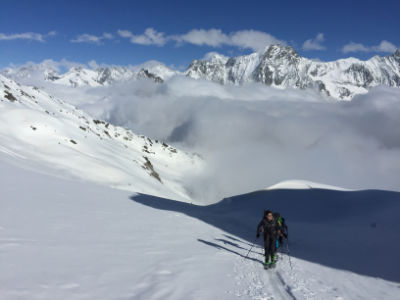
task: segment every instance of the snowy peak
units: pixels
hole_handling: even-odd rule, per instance
[[[272,61],[288,59],[286,60],[292,60],[300,58],[300,57],[296,51],[291,47],[278,44],[275,45],[272,45],[266,48],[266,49],[263,56],[264,59],[274,60]]]
[[[99,74],[95,71],[81,67],[73,67],[66,73],[62,75],[60,75],[52,81],[56,83],[65,85],[69,85],[73,87],[84,86],[99,86],[100,84],[97,79]],[[45,79],[49,80],[49,78]]]
[[[114,67],[100,68],[99,68],[95,71],[97,72],[96,79],[97,82],[102,85],[109,85],[114,83],[115,82],[129,80],[133,78],[134,78],[135,74],[133,71],[125,67],[115,66]]]
[[[43,73],[44,73],[44,79],[49,81],[53,81],[58,80],[60,79],[60,75],[59,75],[58,71],[57,71],[53,69],[45,69]]]
[[[309,80],[302,77],[299,68],[300,57],[294,50],[294,49],[288,46],[271,45],[263,55],[260,63],[253,72],[253,79],[258,82],[277,87],[289,87],[304,88],[309,86]]]
[[[140,65],[133,68],[136,71],[144,69],[153,74],[154,74],[159,77],[164,81],[174,76],[178,75],[182,75],[182,73],[180,72],[167,67],[166,65],[160,62],[156,61],[149,61],[145,63]]]
[[[368,92],[369,88],[379,85],[386,85],[394,87],[400,87],[400,51],[396,50],[394,54],[384,57],[376,56],[367,61],[363,61],[353,58],[343,59],[331,62],[318,62],[302,57],[290,46],[278,45],[271,45],[262,53],[255,53],[248,55],[230,58],[227,60],[217,59],[193,60],[185,74],[191,78],[211,80],[223,84],[242,84],[248,82],[259,82],[266,85],[281,88],[296,88],[300,89],[313,88],[318,90],[323,94],[338,99],[349,100],[356,95]]]
[[[216,52],[209,52],[204,56],[204,60],[209,61],[213,63],[218,63],[218,62],[226,64],[225,63],[228,61],[229,57],[223,55]]]
[[[160,83],[173,76],[180,74],[178,71],[171,70],[163,64],[155,61],[148,62],[137,67],[112,66],[106,67],[100,67],[96,69],[92,69],[81,66],[77,66],[70,68],[67,72],[61,73],[55,68],[51,66],[48,62],[44,61],[43,63],[37,64],[30,63],[19,68],[5,68],[0,73],[8,78],[32,84],[31,79],[34,78],[57,84],[74,87],[78,87],[91,86],[89,87],[105,86],[124,81],[148,79]]]
[[[143,79],[149,79],[153,80],[158,83],[164,81],[160,77],[151,73],[147,69],[142,69],[138,72],[128,68],[119,66],[112,66],[114,67],[99,68],[95,70],[88,69],[80,67],[70,69],[67,73],[60,75],[53,80],[50,80],[57,84],[60,84],[75,87],[86,86],[97,87],[95,86],[110,85],[119,82],[132,80]],[[50,79],[45,77],[45,79],[49,80]]]
[[[141,69],[137,76],[137,78],[142,79],[150,79],[157,83],[163,83],[164,81],[161,77],[156,75],[156,74],[150,72],[146,69]]]

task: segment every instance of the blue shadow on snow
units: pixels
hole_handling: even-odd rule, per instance
[[[317,189],[307,190],[265,190],[226,198],[216,204],[201,206],[141,194],[130,197],[132,201],[157,209],[183,213],[219,228],[228,234],[224,235],[234,241],[232,235],[247,241],[247,245],[233,245],[241,252],[232,251],[241,256],[246,254],[255,238],[256,228],[265,208],[280,212],[286,219],[289,229],[289,243],[292,256],[315,263],[338,269],[346,270],[360,274],[400,282],[400,267],[399,263],[400,247],[400,193],[395,192],[375,190],[353,191],[337,191]],[[198,239],[201,243],[231,252],[232,250],[215,243]],[[218,240],[226,245],[230,243],[225,240]],[[260,237],[258,244],[263,243]]]

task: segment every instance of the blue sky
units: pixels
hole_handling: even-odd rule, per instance
[[[93,60],[99,63],[128,65],[140,63],[154,59],[176,67],[186,67],[192,59],[201,58],[212,50],[229,56],[245,54],[258,50],[269,44],[279,42],[293,46],[301,55],[326,61],[351,56],[366,59],[376,54],[387,55],[400,47],[400,1],[232,1],[115,1],[33,1],[3,0],[2,5],[2,16],[0,20],[0,68],[12,63],[20,64],[30,61],[39,62],[45,59],[59,60],[63,59],[84,63]]]

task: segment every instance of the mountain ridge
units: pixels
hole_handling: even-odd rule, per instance
[[[172,69],[157,61],[151,61],[138,66],[111,66],[92,69],[79,66],[70,68],[67,72],[63,73],[45,63],[13,68],[9,67],[1,70],[1,74],[14,80],[23,79],[27,82],[36,75],[49,82],[73,87],[110,85],[123,81],[150,79],[157,83],[161,83],[175,76],[185,76],[195,79],[202,79],[224,84],[242,85],[251,82],[259,83],[276,88],[315,89],[325,96],[339,100],[351,100],[355,95],[367,93],[370,88],[380,85],[385,85],[393,87],[400,87],[400,50],[396,50],[393,54],[381,57],[376,55],[367,60],[362,60],[352,57],[326,62],[312,60],[301,56],[290,46],[276,44],[267,47],[263,51],[235,57],[228,57],[215,52],[207,54],[204,59],[193,60],[184,72]]]
[[[358,94],[367,93],[369,88],[382,84],[395,87],[400,87],[400,51],[396,50],[393,54],[383,57],[375,56],[368,60],[364,61],[352,57],[330,62],[318,62],[302,57],[290,46],[272,45],[263,52],[230,58],[226,61],[219,59],[193,60],[185,74],[196,79],[205,79],[225,84],[229,83],[239,85],[248,82],[257,82],[278,88],[296,88],[300,89],[315,88],[325,95],[336,99],[349,100]]]

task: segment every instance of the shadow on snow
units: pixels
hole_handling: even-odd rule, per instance
[[[215,239],[223,245],[214,242],[197,239],[201,243],[231,252],[244,257],[255,238],[256,232],[256,227],[262,216],[263,210],[267,208],[281,213],[286,219],[289,229],[289,239],[291,255],[298,258],[330,267],[354,272],[360,274],[400,282],[399,256],[400,250],[400,193],[394,192],[374,190],[354,191],[337,191],[317,189],[307,190],[281,190],[259,191],[247,194],[226,198],[216,204],[201,206],[141,194],[130,197],[135,202],[158,209],[183,213],[219,228],[226,232],[225,239]],[[236,251],[229,249],[226,245],[235,247]],[[260,253],[260,260],[251,258],[261,262],[262,258]],[[262,242],[260,237],[258,244]]]

